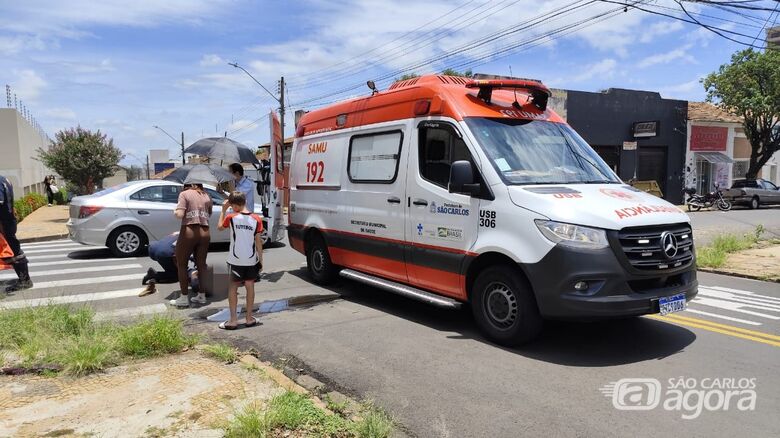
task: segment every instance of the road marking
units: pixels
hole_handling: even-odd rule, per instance
[[[78,264],[93,263],[116,262],[123,262],[131,260],[135,260],[138,258],[101,258],[97,259],[72,259],[55,261],[39,262],[28,263],[28,267],[43,267],[48,266],[69,265]]]
[[[718,299],[703,297],[697,297],[691,302],[693,303],[722,309],[731,311],[774,320],[780,320],[780,316],[776,316],[764,313],[757,312],[750,310],[746,310],[746,308],[755,308],[761,310],[768,310],[772,311],[774,309],[766,309],[765,307],[749,304],[740,303],[736,302]]]
[[[43,248],[57,248],[78,247],[82,247],[87,248],[91,247],[77,243],[70,242],[72,243],[58,243],[30,246],[32,245],[21,245],[23,250],[28,248],[32,250],[35,250]]]
[[[50,260],[64,259],[75,260],[110,260],[107,258],[96,259],[82,258],[71,258],[72,253],[63,253],[55,255],[29,256],[26,258],[31,261]],[[109,259],[119,260],[136,260],[141,257],[133,257],[119,258],[113,257]]]
[[[132,317],[162,313],[169,311],[169,307],[164,304],[160,303],[151,305],[127,308],[123,308],[110,311],[96,312],[94,319],[97,320],[103,320],[127,317]]]
[[[98,284],[102,283],[105,284],[114,282],[134,280],[139,281],[141,277],[139,274],[133,274],[129,275],[109,276],[100,277],[83,278],[63,280],[59,280],[47,282],[35,282],[32,289],[35,290],[71,286],[94,284]]]
[[[700,294],[707,297],[712,297],[721,299],[725,299],[737,302],[749,304],[759,304],[780,309],[780,299],[753,294],[754,295],[740,294],[736,294],[731,292],[716,290],[706,288],[700,291]]]
[[[68,243],[69,244],[74,244],[78,243],[71,240],[65,239],[63,240],[48,241],[40,242],[35,242],[25,243],[21,245],[23,248],[28,247],[38,247],[50,245],[55,244],[55,245]]]
[[[762,325],[762,323],[758,322],[751,321],[718,314],[707,312],[689,308],[685,310],[687,312],[724,319],[744,324],[758,326]]]
[[[125,270],[129,269],[142,268],[142,265],[138,264],[126,264],[120,265],[97,266],[77,268],[46,271],[34,272],[31,273],[31,277],[35,278],[43,276],[64,275],[106,271],[119,270]],[[16,273],[0,274],[0,280],[8,280],[17,278]]]
[[[738,327],[715,323],[701,319],[671,315],[661,316],[657,315],[646,315],[652,319],[705,330],[730,336],[770,345],[780,347],[780,337],[766,333],[743,329]]]
[[[97,301],[134,296],[138,296],[142,288],[138,288],[95,293],[91,293],[38,298],[9,301],[0,303],[0,309],[13,309],[29,307],[37,307],[45,305],[57,305]]]
[[[717,286],[702,286],[703,288],[708,289],[734,293],[735,294],[744,295],[748,295],[754,297],[760,298],[764,298],[780,303],[780,297],[776,297],[772,296],[756,294],[755,292],[742,290],[723,287]]]
[[[76,251],[75,247],[73,248],[63,248],[41,249],[37,249],[30,251],[22,251],[26,254],[41,254],[45,253],[66,252],[72,252]],[[97,248],[99,247],[84,247],[85,250]],[[83,250],[80,247],[79,250]]]

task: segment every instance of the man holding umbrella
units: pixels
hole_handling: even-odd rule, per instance
[[[239,163],[230,163],[229,169],[235,180],[235,190],[244,193],[246,200],[246,208],[252,213],[254,213],[254,194],[255,184],[252,180],[245,176],[243,166]]]

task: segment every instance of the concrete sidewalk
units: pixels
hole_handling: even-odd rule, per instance
[[[64,238],[68,236],[68,232],[65,224],[68,220],[69,216],[69,205],[57,205],[49,207],[42,207],[35,211],[18,224],[17,238],[23,243],[50,240]]]

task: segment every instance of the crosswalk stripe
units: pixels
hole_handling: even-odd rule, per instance
[[[700,286],[700,290],[705,289],[724,292],[727,292],[738,295],[744,295],[750,298],[759,299],[763,299],[767,300],[771,302],[775,302],[780,304],[780,297],[757,294],[751,291],[748,291],[736,289],[717,286]]]
[[[68,243],[76,243],[71,240],[67,239],[62,239],[64,240],[47,241],[43,242],[35,242],[25,243],[20,246],[25,247],[37,247],[48,246],[54,244],[54,245]]]
[[[762,310],[762,306],[751,305],[718,299],[705,297],[698,297],[693,300],[693,303],[727,310],[775,320],[780,320],[780,316],[776,316],[764,313],[757,312],[745,309],[747,308],[756,308]]]
[[[170,310],[169,307],[161,303],[150,305],[117,309],[109,311],[97,312],[94,318],[96,320],[106,320],[110,319],[132,317],[157,314],[160,313],[164,313]]]
[[[43,248],[59,248],[78,247],[90,248],[91,246],[79,244],[79,243],[72,242],[70,243],[64,243],[44,245],[35,246],[25,245],[21,245],[23,250],[28,248],[32,250]]]
[[[35,249],[30,251],[26,250],[22,251],[26,254],[40,254],[47,253],[64,252],[62,253],[72,252],[76,250],[74,246],[74,248],[65,248]],[[79,244],[79,250],[84,249],[86,250],[96,248],[100,247],[83,247]]]
[[[709,312],[702,311],[694,309],[689,308],[685,310],[688,312],[711,317],[723,319],[744,324],[748,325],[759,326],[763,323],[743,319],[727,316]]]
[[[30,256],[28,254],[27,258],[29,261],[52,260],[62,259],[66,259],[75,260],[71,256],[72,252],[70,253],[64,253],[53,255],[44,255],[38,256],[36,255]],[[113,258],[119,260],[134,260],[140,257],[128,257],[126,258]],[[87,260],[85,257],[83,260]]]
[[[5,302],[0,302],[0,308],[4,310],[31,307],[37,307],[45,305],[57,305],[96,301],[135,296],[139,294],[141,287],[137,288],[104,292],[69,295],[50,297],[17,300]]]
[[[125,262],[131,260],[136,260],[139,258],[100,258],[98,259],[73,259],[53,261],[41,262],[36,262],[28,263],[28,267],[38,267],[53,266],[66,265],[81,264],[92,263],[121,262]]]
[[[758,306],[768,309],[780,311],[780,304],[776,304],[767,300],[759,298],[754,298],[746,296],[740,296],[728,292],[714,291],[700,291],[700,295],[704,297],[709,297],[731,301],[742,304]]]
[[[43,276],[64,275],[108,271],[133,269],[143,267],[139,264],[125,264],[123,265],[119,265],[97,266],[68,269],[54,270],[48,271],[32,272],[31,275],[34,278]],[[0,274],[0,280],[8,280],[17,278],[16,273],[11,273],[7,274]]]
[[[135,280],[140,282],[141,278],[140,274],[131,274],[129,275],[107,276],[100,277],[82,278],[63,280],[58,280],[46,282],[34,282],[33,290],[45,289],[62,287],[95,284],[104,284],[122,281]]]

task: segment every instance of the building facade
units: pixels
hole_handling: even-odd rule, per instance
[[[18,196],[34,193],[44,193],[45,189],[43,183],[45,176],[52,173],[39,161],[35,159],[39,148],[47,149],[51,144],[47,136],[37,129],[14,108],[0,108],[0,174],[6,177],[12,184]]]
[[[706,193],[714,190],[716,184],[722,188],[730,188],[734,180],[744,178],[749,166],[751,146],[744,133],[741,117],[730,114],[711,104],[702,102],[690,102],[688,106],[687,139],[685,165],[685,187],[696,188],[698,193]],[[768,180],[776,184],[780,183],[780,154],[776,154],[759,170],[758,177]]]
[[[683,164],[685,160],[686,140],[687,101],[665,99],[655,92],[611,88],[601,92],[587,92],[567,90],[554,90],[550,104],[598,153],[622,180],[655,181],[659,187],[663,198],[673,203],[679,203],[683,200],[684,174]]]

